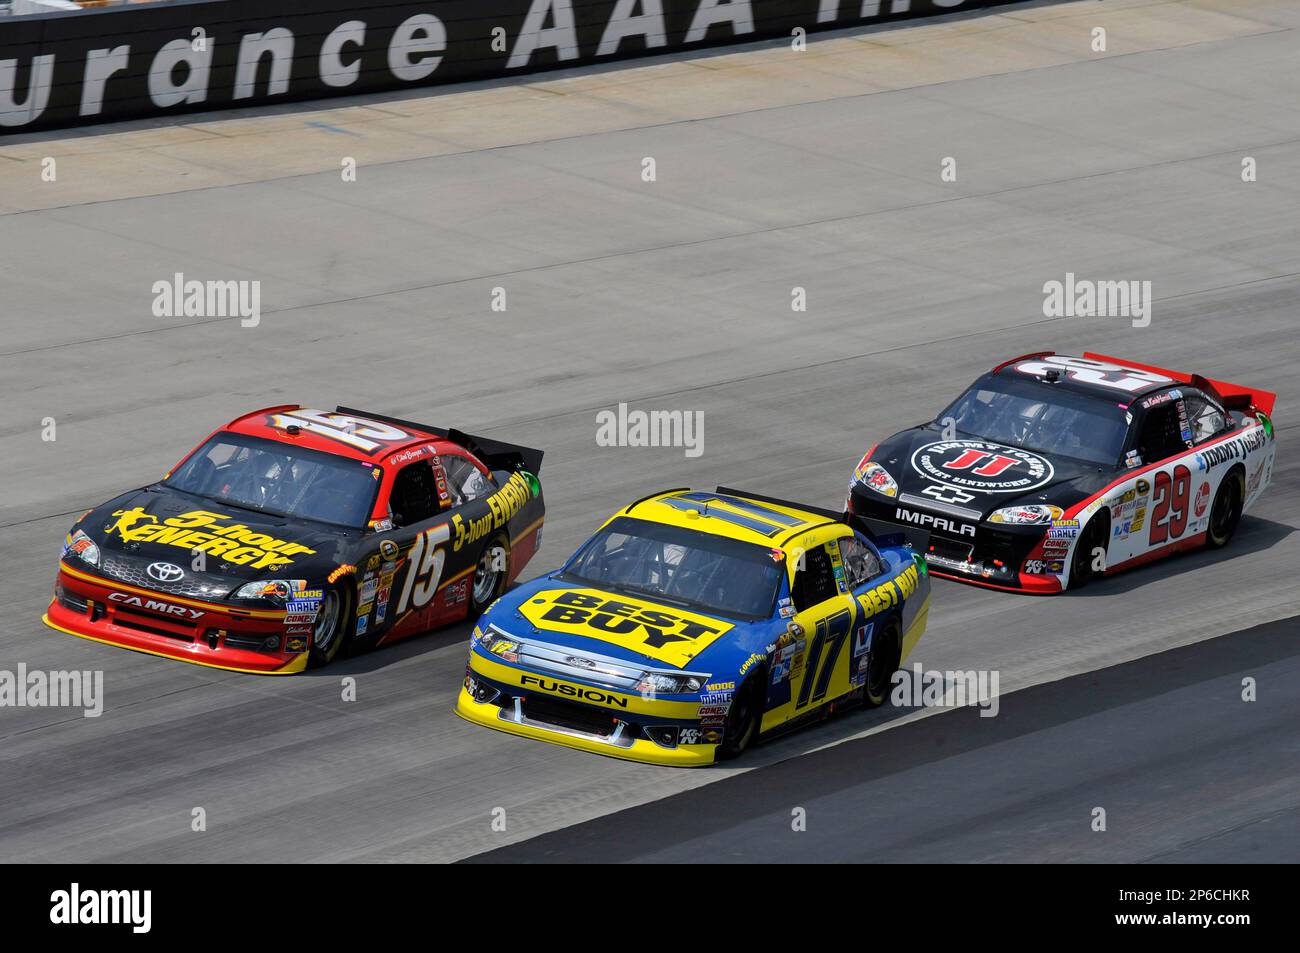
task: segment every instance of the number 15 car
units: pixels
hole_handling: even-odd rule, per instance
[[[538,548],[544,509],[538,478],[542,452],[485,438],[342,408],[328,413],[287,404],[247,414],[217,431],[161,480],[85,512],[67,535],[46,624],[74,635],[161,656],[225,669],[266,674],[286,674],[329,662],[343,650],[391,642],[446,623],[478,615],[520,572]]]

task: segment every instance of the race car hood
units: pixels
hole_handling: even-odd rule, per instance
[[[905,507],[911,501],[915,506],[956,507],[970,512],[972,518],[986,519],[997,508],[1034,503],[1052,504],[1066,509],[1112,481],[1116,471],[1065,457],[1048,455],[966,436],[946,441],[940,429],[932,424],[901,432],[876,446],[870,460],[883,466],[898,484],[897,503]]]
[[[670,603],[565,581],[552,574],[527,583],[499,599],[482,619],[480,624],[526,640],[597,654],[650,667],[706,671],[741,651],[736,636],[747,636],[742,641],[761,640],[767,620],[757,623],[732,620]]]
[[[341,540],[358,532],[218,505],[159,485],[128,493],[90,512],[78,526],[107,554],[119,552],[143,559],[154,559],[190,570],[197,550],[205,553],[205,574],[231,578],[232,582],[276,578],[315,578],[334,567]]]

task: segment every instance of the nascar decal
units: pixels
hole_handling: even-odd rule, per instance
[[[1028,451],[972,439],[961,439],[927,444],[913,452],[911,463],[917,473],[943,485],[961,490],[973,490],[986,493],[1024,493],[1050,483],[1055,469],[1046,458]]]
[[[201,510],[190,511],[161,521],[138,506],[113,512],[116,521],[105,528],[109,535],[116,533],[124,542],[145,542],[167,545],[191,551],[202,551],[223,561],[256,569],[274,568],[291,564],[295,556],[315,553],[314,549],[257,532],[240,522],[223,523],[232,518],[222,514]]]
[[[482,517],[467,521],[458,513],[452,516],[451,526],[455,536],[452,548],[458,552],[465,544],[475,542],[501,527],[521,510],[532,496],[532,490],[524,476],[516,471],[504,486],[483,501],[490,511]]]
[[[731,623],[679,609],[665,607],[624,596],[614,597],[596,590],[544,590],[518,607],[520,613],[539,629],[558,631],[605,641],[682,668],[696,655],[734,627]]]

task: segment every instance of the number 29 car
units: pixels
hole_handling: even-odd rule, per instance
[[[545,509],[537,476],[541,451],[346,408],[327,412],[286,405],[246,414],[216,432],[159,481],[88,510],[66,536],[53,597],[43,621],[53,628],[97,641],[212,667],[264,674],[286,674],[330,662],[346,647],[360,649],[401,639],[441,624],[476,616],[517,576],[538,548]]]
[[[756,739],[822,716],[844,703],[883,704],[894,674],[927,627],[930,587],[925,558],[903,533],[875,537],[865,521],[720,487],[716,492],[667,491],[639,501],[618,512],[558,570],[520,586],[495,602],[473,631],[466,674],[455,711],[471,722],[525,737],[635,761],[695,767],[740,755]]]
[[[1048,595],[1081,586],[1096,577],[1200,546],[1219,547],[1229,543],[1245,510],[1256,502],[1270,482],[1276,449],[1271,414],[1275,396],[1269,392],[1098,354],[1076,357],[1040,352],[1007,361],[983,376],[933,421],[896,434],[866,451],[853,474],[847,506],[852,513],[929,530],[928,558],[935,574],[996,588]]]

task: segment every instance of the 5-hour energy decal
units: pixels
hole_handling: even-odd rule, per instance
[[[232,518],[222,514],[201,510],[187,512],[161,520],[138,506],[112,512],[116,520],[105,528],[108,534],[116,533],[125,543],[146,542],[166,545],[219,557],[222,561],[257,569],[275,568],[292,564],[295,556],[316,553],[311,548],[255,531],[243,523],[225,523]]]
[[[487,497],[484,501],[490,511],[479,519],[464,520],[459,513],[452,516],[451,527],[455,535],[452,545],[453,551],[459,551],[465,544],[475,542],[504,525],[522,509],[532,495],[532,491],[526,479],[519,473],[514,473],[501,489]]]

